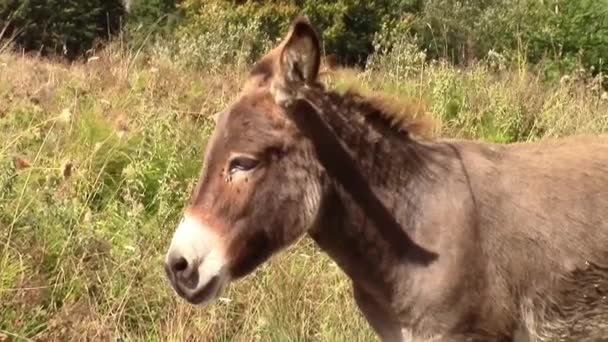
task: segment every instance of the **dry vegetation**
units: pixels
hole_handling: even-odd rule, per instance
[[[235,95],[246,70],[225,65],[212,74],[193,71],[158,56],[144,62],[118,49],[109,49],[85,64],[68,65],[5,52],[0,54],[0,339],[67,340],[182,340],[193,338],[208,341],[366,341],[375,339],[354,306],[348,281],[341,271],[306,238],[284,252],[239,283],[233,284],[220,300],[210,307],[192,307],[173,295],[163,275],[161,260],[201,166],[203,148],[212,126],[210,115],[225,107]],[[436,118],[439,135],[509,142],[580,133],[608,132],[608,96],[597,86],[598,80],[585,80],[572,75],[555,84],[546,84],[525,65],[497,66],[486,61],[463,70],[443,64],[427,64],[417,59],[388,54],[374,59],[365,71],[339,70],[328,78],[338,88],[356,82],[361,89],[380,91],[426,103],[426,109]]]
[[[244,72],[228,68],[224,74],[205,75],[179,70],[160,60],[134,66],[131,57],[108,51],[85,65],[67,65],[6,53],[0,55],[0,252],[0,336],[39,340],[113,340],[119,337],[125,340],[187,340],[192,337],[219,341],[284,340],[367,340],[372,336],[354,310],[347,281],[336,267],[306,239],[242,282],[233,286],[216,305],[205,308],[194,308],[175,297],[164,277],[161,261],[201,165],[203,147],[212,126],[210,115],[225,107],[236,92]]]

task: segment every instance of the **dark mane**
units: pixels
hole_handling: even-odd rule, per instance
[[[326,92],[330,100],[344,110],[350,113],[360,114],[368,124],[372,126],[385,137],[390,136],[404,138],[417,138],[429,139],[432,135],[432,122],[427,116],[422,105],[418,103],[407,102],[401,99],[393,99],[386,95],[377,93],[372,95],[364,95],[354,89],[350,89],[344,93],[333,91]]]
[[[382,92],[367,90],[356,82],[349,79],[348,70],[332,70],[329,76],[335,76],[346,84],[345,90],[334,90],[326,91],[326,95],[341,108],[353,113],[358,113],[364,116],[366,121],[385,135],[398,135],[402,137],[417,138],[427,140],[433,138],[436,124],[434,120],[426,110],[426,106],[422,99],[399,97]]]
[[[407,102],[403,99],[395,99],[384,94],[367,92],[371,95],[365,95],[351,88],[342,92],[334,90],[326,90],[322,87],[307,87],[302,89],[301,96],[315,107],[315,111],[335,134],[335,139],[328,139],[324,144],[338,143],[336,139],[350,142],[351,147],[355,147],[362,159],[373,159],[380,154],[391,155],[389,164],[382,163],[383,167],[390,169],[401,162],[406,164],[411,174],[424,178],[433,176],[427,167],[430,163],[438,165],[434,158],[442,154],[433,153],[431,145],[421,143],[432,139],[433,122],[420,103]],[[320,130],[321,122],[310,118],[311,122],[300,122],[299,128],[311,131]],[[367,166],[377,165],[373,163]]]

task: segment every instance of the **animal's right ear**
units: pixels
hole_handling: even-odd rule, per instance
[[[314,83],[317,79],[319,73],[321,52],[320,51],[320,42],[316,31],[306,17],[301,16],[295,19],[291,25],[290,30],[280,54],[279,69],[281,76],[291,82],[303,82],[309,84]]]
[[[272,86],[275,99],[279,104],[287,102],[291,99],[300,87],[316,83],[319,73],[321,57],[320,40],[315,29],[310,23],[306,17],[300,16],[294,20],[290,27],[289,32],[279,49],[278,71],[273,80]]]

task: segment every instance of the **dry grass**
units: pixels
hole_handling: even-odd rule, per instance
[[[287,250],[243,280],[231,286],[222,299],[209,307],[193,307],[175,298],[162,274],[161,259],[201,165],[202,151],[213,122],[208,117],[230,103],[243,79],[244,71],[224,66],[225,71],[211,75],[182,69],[164,58],[133,62],[133,56],[111,49],[85,65],[70,65],[0,52],[0,256],[0,338],[43,340],[181,340],[196,339],[208,341],[366,341],[375,339],[353,304],[348,280],[337,267],[306,238]],[[329,81],[338,88],[358,83],[360,89],[383,91],[398,97],[409,96],[426,106],[438,122],[438,134],[506,142],[580,133],[608,131],[608,103],[592,84],[572,79],[549,86],[525,69],[508,69],[497,74],[482,64],[461,71],[445,65],[421,65],[406,77],[396,77],[388,63],[376,65],[372,72],[342,70],[330,76]]]
[[[370,340],[372,336],[354,307],[347,280],[331,261],[306,240],[287,250],[255,273],[231,287],[220,301],[209,307],[192,307],[175,297],[164,278],[161,260],[200,167],[203,147],[211,128],[210,115],[225,107],[236,93],[244,73],[238,70],[212,75],[184,72],[161,60],[133,64],[131,57],[110,50],[85,65],[69,65],[6,53],[0,54],[0,128],[0,335],[16,339],[51,340],[187,340],[193,338],[218,341],[287,340]]]

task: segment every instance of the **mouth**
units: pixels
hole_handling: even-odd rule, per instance
[[[211,301],[213,299],[219,294],[220,286],[220,276],[213,276],[210,280],[203,288],[199,290],[189,294],[190,295],[183,296],[186,300],[192,304],[196,305]]]
[[[210,301],[216,298],[219,294],[222,286],[221,281],[221,277],[218,275],[214,276],[209,280],[205,286],[199,289],[195,290],[191,290],[186,288],[182,285],[175,279],[168,274],[167,275],[168,279],[176,293],[182,298],[191,304],[196,305],[202,304]]]

